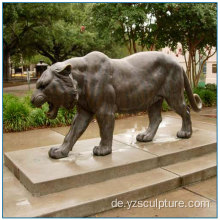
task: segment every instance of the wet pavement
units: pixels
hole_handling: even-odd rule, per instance
[[[5,163],[9,168],[15,166],[12,170],[22,170],[19,174],[20,181],[34,194],[43,195],[76,187],[103,181],[118,177],[119,173],[123,176],[134,174],[159,167],[163,167],[180,176],[187,176],[192,166],[194,167],[194,171],[204,170],[208,167],[216,166],[215,160],[216,156],[216,140],[215,125],[209,124],[210,130],[207,130],[204,123],[195,122],[193,128],[193,136],[189,139],[180,139],[176,137],[176,133],[179,129],[181,125],[181,119],[164,115],[163,120],[153,141],[146,143],[141,143],[136,141],[136,135],[145,128],[142,123],[146,117],[141,116],[130,118],[130,124],[120,119],[121,125],[128,124],[130,128],[125,129],[120,126],[115,131],[124,133],[114,134],[112,154],[102,157],[96,157],[92,155],[93,146],[99,146],[100,138],[86,139],[77,141],[72,151],[70,152],[68,157],[58,160],[48,159],[48,152],[51,146],[37,147],[30,149],[8,152],[5,155]],[[62,135],[48,129],[43,129],[32,131],[25,135],[27,142],[39,146],[47,140],[47,145],[52,144],[55,139],[59,142]],[[30,137],[36,134],[32,142]],[[202,180],[195,177],[194,181]],[[22,133],[18,133],[20,138]],[[190,161],[192,157],[197,157]],[[186,183],[191,183],[191,179]],[[56,173],[50,171],[56,170]],[[178,164],[182,161],[183,164]],[[95,174],[98,170],[98,175]],[[16,144],[23,144],[17,142]],[[185,181],[183,177],[182,182]]]
[[[98,214],[90,217],[184,217],[216,217],[216,176],[207,180],[200,182],[181,188],[161,194],[161,195],[149,198],[150,199],[142,200],[140,204],[146,204],[154,206],[152,207],[137,207],[133,206],[129,210],[128,207],[124,208],[118,208],[103,212]],[[172,208],[163,207],[159,208],[159,204],[156,208],[156,201],[163,202],[168,201],[162,204],[171,204]],[[174,203],[176,201],[184,201],[184,208],[176,206],[175,208]],[[189,207],[188,208],[189,204],[193,204],[198,207]]]
[[[5,152],[31,148],[52,145],[61,144],[65,135],[66,135],[69,130],[70,126],[50,128],[42,129],[37,129],[23,132],[3,133],[3,151]],[[115,124],[114,135],[123,133],[128,136],[137,132],[145,129],[149,122],[147,115],[141,115],[139,116],[135,116],[122,119],[116,120]],[[212,131],[216,131],[216,118],[211,118],[202,115],[208,112],[212,112],[212,114],[216,113],[216,108],[205,108],[199,113],[191,113],[193,126],[199,129],[204,129]],[[94,138],[99,137],[99,130],[97,122],[91,122],[87,129],[80,138],[80,140]],[[164,119],[167,117],[174,119],[177,127],[176,132],[181,128],[181,123],[180,118],[177,114],[172,111],[167,112],[162,112],[162,118]],[[169,120],[163,120],[160,126],[159,130],[169,128]],[[173,137],[175,140],[175,133],[173,130]]]

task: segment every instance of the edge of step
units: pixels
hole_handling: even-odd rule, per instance
[[[31,206],[29,210],[22,214],[29,217],[83,217],[95,214],[107,210],[112,209],[111,202],[117,199],[125,202],[144,199],[172,190],[181,186],[201,180],[203,180],[216,175],[216,153],[212,153],[186,161],[160,168],[157,168],[143,172],[108,180],[103,182],[66,190],[64,191],[51,194],[40,197],[34,197],[29,193],[30,196]],[[15,211],[14,216],[20,216],[18,212]],[[198,164],[199,161],[203,161],[203,163]],[[178,171],[181,166],[183,168]],[[39,207],[39,201],[41,205]]]
[[[138,161],[134,161],[116,166],[112,166],[107,168],[100,169],[65,177],[55,179],[41,182],[33,182],[25,173],[11,158],[9,154],[5,153],[5,164],[9,169],[24,186],[31,192],[33,196],[41,196],[46,195],[52,193],[60,192],[71,188],[80,187],[84,185],[94,184],[97,183],[112,179],[117,178],[136,173],[144,172],[158,167],[158,157],[153,155],[150,158],[142,159]]]

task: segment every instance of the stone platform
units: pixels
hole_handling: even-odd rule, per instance
[[[216,134],[215,130],[206,124],[198,122],[194,123],[193,132],[193,136],[189,139],[184,140],[176,138],[176,133],[181,126],[181,120],[169,117],[165,117],[153,142],[145,143],[140,143],[136,142],[135,138],[138,132],[131,129],[122,134],[115,135],[113,145],[113,154],[103,157],[92,156],[92,148],[99,143],[100,138],[78,141],[69,157],[57,160],[49,159],[47,152],[51,146],[23,150],[5,153],[5,164],[12,172],[22,184],[15,185],[10,182],[10,176],[4,178],[4,204],[3,213],[5,217],[79,217],[91,215],[106,210],[111,209],[111,202],[117,198],[119,200],[137,200],[147,198],[176,188],[181,186],[208,178],[216,175]],[[25,203],[26,205],[18,205],[18,201]]]

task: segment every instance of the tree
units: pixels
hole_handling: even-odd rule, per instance
[[[21,9],[20,4],[11,3],[9,4],[3,3],[3,79],[8,81],[9,77],[9,57],[17,52],[17,46],[23,37],[25,33],[29,30],[30,26],[29,26],[28,22],[18,22],[22,13]]]
[[[35,4],[37,3],[3,3],[3,75],[4,80],[9,80],[9,60],[10,56],[12,56],[17,53],[21,53],[22,54],[26,47],[25,37],[32,32],[35,28],[45,24],[48,21],[44,18],[52,16],[56,18],[60,16],[60,9],[59,4],[53,4],[53,10],[51,10],[51,7],[47,7],[47,4],[41,3]]]
[[[182,54],[184,55],[186,66],[188,78],[189,78],[193,87],[197,86],[205,63],[208,59],[216,53],[217,18],[217,12],[216,3],[171,3],[163,4],[159,3],[154,5],[152,12],[156,18],[156,22],[159,27],[161,27],[161,35],[158,35],[160,41],[165,43],[165,45],[170,46],[174,50],[179,42],[182,46]]]
[[[102,38],[107,38],[116,40],[120,44],[125,44],[130,54],[138,52],[138,49],[142,51],[146,49],[148,50],[152,50],[160,48],[160,45],[155,34],[155,30],[157,29],[156,25],[154,21],[154,17],[152,16],[151,11],[152,4],[146,3],[111,3],[113,4],[105,3],[96,4],[93,8],[93,16],[96,24],[97,30]]]
[[[81,56],[91,51],[96,43],[95,37],[95,33],[90,32],[85,25],[86,16],[86,4],[73,3],[75,4],[63,4],[59,11],[60,15],[59,17],[49,16],[45,16],[43,25],[35,27],[31,32],[26,35],[26,45],[30,52],[30,48],[40,54],[50,59],[52,63],[64,60],[73,56]],[[54,11],[54,4],[49,3],[47,7],[49,7]],[[83,31],[82,31],[81,27],[84,26]]]
[[[6,49],[4,51],[4,56],[9,62],[9,56],[13,56],[14,54],[18,54],[24,59],[30,60],[30,57],[40,54],[50,59],[51,63],[62,61],[74,56],[82,56],[94,50],[107,51],[111,51],[112,45],[108,44],[105,45],[94,30],[94,26],[91,20],[91,9],[93,4],[71,3],[16,3],[12,4],[8,3],[4,5],[4,45]],[[8,68],[4,73],[4,75],[8,76]],[[4,65],[8,63],[4,61]]]

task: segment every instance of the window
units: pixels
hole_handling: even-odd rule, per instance
[[[207,70],[207,63],[205,61],[203,68],[203,73],[206,74]]]
[[[207,63],[205,62],[203,66],[202,73],[205,74],[207,73]],[[201,60],[201,62],[199,63],[199,67],[200,69],[203,62],[203,60]]]
[[[217,73],[217,65],[216,64],[212,64],[212,73]]]

